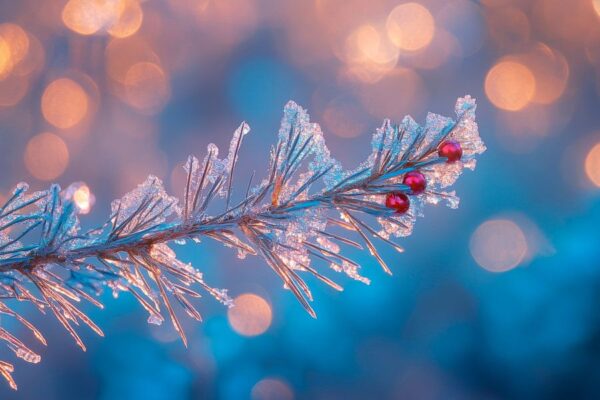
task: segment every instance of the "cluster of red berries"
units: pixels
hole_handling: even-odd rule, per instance
[[[424,192],[427,184],[425,177],[420,171],[410,171],[404,175],[402,183],[408,187],[409,187],[411,195],[416,195]],[[438,155],[443,158],[447,158],[447,163],[452,163],[458,161],[462,156],[462,149],[460,143],[452,140],[443,141],[438,148]],[[407,212],[410,206],[410,202],[409,198],[405,193],[399,192],[392,192],[387,194],[386,199],[386,207],[394,209],[396,213],[403,214]]]

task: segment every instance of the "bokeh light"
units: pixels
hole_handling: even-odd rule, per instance
[[[69,0],[65,5],[62,11],[62,19],[66,27],[79,34],[84,35],[92,35],[107,25],[109,19],[113,14],[115,10],[117,1],[89,0]]]
[[[2,23],[0,26],[0,79],[6,77],[16,65],[20,63],[27,55],[29,48],[29,38],[26,32],[19,25],[12,23]]]
[[[128,103],[135,108],[145,113],[153,114],[161,110],[167,101],[170,95],[170,86],[168,78],[162,68],[158,64],[147,62],[141,62],[135,64],[129,68],[126,74],[124,83],[126,92],[126,99]]]
[[[115,18],[114,22],[107,30],[110,35],[118,38],[122,38],[130,36],[136,33],[142,25],[143,19],[143,10],[138,0],[120,0],[116,18]]]
[[[346,40],[345,51],[345,60],[348,65],[348,70],[353,77],[365,82],[373,83],[378,81],[395,67],[399,56],[399,51],[388,39],[384,33],[383,28],[368,24],[364,24],[352,32]]]
[[[69,163],[69,151],[65,142],[58,136],[52,133],[45,132],[35,136],[28,141],[24,155],[24,162],[27,169],[34,177],[41,180],[48,181],[55,179],[62,175]]]
[[[492,219],[481,224],[475,231],[471,237],[470,246],[471,253],[476,262],[483,268],[492,272],[504,272],[514,268],[520,264],[526,255],[528,250],[526,237],[522,230],[515,222],[505,219]]]
[[[409,2],[399,5],[392,10],[387,19],[386,26],[388,35],[391,41],[399,48],[406,51],[417,51],[427,46],[432,41],[435,31],[435,22],[433,17],[429,10],[424,6],[418,3]]]
[[[51,82],[46,88],[42,96],[41,105],[42,112],[45,118],[48,122],[56,127],[63,129],[71,128],[81,122],[86,115],[88,110],[88,96],[82,87],[76,82],[68,78],[60,78]]]
[[[8,42],[4,38],[0,37],[0,78],[2,79],[7,76],[11,72],[12,68],[12,62],[10,48]]]
[[[267,301],[258,295],[250,293],[246,293],[235,298],[234,303],[236,305],[228,310],[228,319],[229,323],[234,330],[241,335],[246,336],[256,336],[262,334],[270,327],[272,318],[272,312],[271,307]]]
[[[91,191],[88,185],[83,182],[75,182],[70,185],[64,192],[65,199],[73,201],[74,204],[79,214],[88,214],[95,203],[95,196]]]
[[[251,396],[251,400],[294,400],[294,393],[288,384],[281,379],[273,378],[265,378],[256,383],[252,389]]]
[[[599,17],[600,15],[600,0],[592,0],[592,5],[594,10]]]
[[[584,165],[586,174],[588,178],[595,186],[600,187],[600,143],[596,143],[590,150],[586,156]]]
[[[485,79],[485,92],[489,100],[497,107],[504,110],[515,111],[522,109],[528,105],[535,95],[536,85],[535,77],[529,68],[522,64],[514,61],[500,61],[490,69]]]

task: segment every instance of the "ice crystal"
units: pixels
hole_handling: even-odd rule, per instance
[[[185,345],[187,338],[175,309],[178,305],[189,317],[200,321],[202,317],[194,304],[203,291],[227,306],[234,305],[226,289],[217,289],[207,284],[201,271],[178,257],[171,244],[201,243],[204,238],[215,240],[235,250],[240,258],[259,254],[312,317],[316,315],[310,303],[314,299],[304,277],[308,274],[336,290],[343,288],[327,276],[327,271],[339,272],[368,285],[367,271],[348,254],[348,247],[368,251],[387,274],[392,272],[377,248],[378,243],[389,245],[400,252],[405,251],[391,238],[409,235],[427,204],[445,203],[452,208],[458,207],[458,197],[446,188],[454,183],[464,168],[474,169],[476,156],[486,149],[477,132],[474,99],[468,96],[456,101],[456,120],[429,113],[423,127],[408,116],[398,124],[386,119],[373,136],[370,154],[354,168],[346,170],[331,155],[319,125],[311,121],[305,109],[290,101],[285,107],[276,145],[271,148],[269,169],[258,185],[240,184],[244,190],[237,190],[235,171],[243,138],[251,130],[245,122],[235,130],[226,157],[220,160],[218,148],[211,143],[204,158],[190,156],[185,164],[186,182],[180,201],[166,192],[160,179],[152,175],[136,188],[111,204],[111,214],[105,225],[83,232],[77,216],[84,211],[75,194],[85,186],[75,183],[62,192],[55,184],[48,191],[29,193],[27,184],[19,183],[0,210],[0,313],[15,319],[33,333],[37,340],[45,345],[45,338],[29,321],[8,306],[7,299],[26,300],[42,311],[50,310],[81,348],[86,349],[76,329],[83,324],[101,336],[103,331],[83,312],[82,300],[102,308],[98,297],[106,286],[116,299],[121,292],[134,297],[148,314],[147,323],[158,325],[169,319]],[[17,357],[33,364],[41,358],[0,325],[0,338]],[[463,150],[462,160],[452,163],[438,156],[437,147],[447,138],[459,142]],[[419,169],[426,177],[427,189],[416,196],[402,183],[405,173]],[[403,192],[410,196],[410,209],[403,214],[386,207],[386,196],[392,192]],[[14,390],[13,365],[0,361],[0,373]]]

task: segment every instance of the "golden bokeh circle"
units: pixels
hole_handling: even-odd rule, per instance
[[[399,49],[407,51],[416,51],[424,48],[430,44],[433,39],[435,32],[435,22],[433,17],[429,10],[424,6],[418,3],[412,2],[401,4],[394,8],[388,16],[386,23],[387,32],[390,39]]]
[[[27,143],[24,155],[24,162],[27,169],[34,177],[40,180],[49,181],[57,178],[62,175],[69,163],[69,151],[65,142],[58,136],[52,133],[44,132],[33,137]]]
[[[272,312],[271,307],[267,301],[258,295],[250,293],[245,293],[235,298],[233,307],[228,310],[228,320],[232,328],[241,335],[246,336],[256,336],[262,334],[270,327],[272,319]]]
[[[475,261],[483,268],[492,272],[504,272],[514,268],[522,262],[528,251],[527,241],[523,230],[513,221],[506,219],[492,219],[483,223],[476,229],[471,238],[470,247],[471,253]]]
[[[594,145],[590,150],[585,158],[584,167],[586,175],[588,178],[595,186],[600,187],[600,142]]]
[[[48,122],[56,127],[63,129],[67,129],[73,127],[83,120],[87,113],[88,109],[88,96],[84,89],[76,82],[68,78],[60,78],[51,82],[46,88],[42,96],[41,103],[41,108],[43,116]]]
[[[485,79],[485,93],[494,106],[507,111],[517,111],[523,109],[531,102],[535,95],[536,91],[536,84],[535,77],[529,68],[523,64],[516,61],[511,61],[507,60],[498,62],[489,71]]]

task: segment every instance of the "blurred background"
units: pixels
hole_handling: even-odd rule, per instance
[[[398,121],[407,113],[422,122],[428,110],[451,116],[456,98],[469,93],[477,98],[480,132],[489,149],[480,159],[476,173],[466,172],[455,188],[463,199],[458,210],[430,207],[410,238],[403,240],[404,254],[381,248],[395,274],[390,279],[370,257],[361,259],[371,286],[339,277],[346,290],[340,294],[312,281],[318,320],[311,319],[259,258],[238,261],[233,251],[212,243],[177,248],[178,253],[204,272],[210,285],[229,288],[239,306],[229,311],[208,297],[199,306],[206,320],[200,324],[184,320],[190,346],[186,350],[170,326],[148,326],[144,311],[130,298],[105,296],[106,311],[86,308],[108,336],[102,339],[82,328],[88,351],[82,353],[55,320],[24,306],[24,314],[45,331],[49,344],[38,366],[15,361],[18,393],[0,383],[1,399],[367,399],[505,399],[600,398],[600,390],[600,192],[600,0],[426,0],[406,1],[308,0],[298,1],[252,0],[2,0],[0,8],[0,199],[19,181],[28,181],[35,190],[57,181],[64,187],[78,181],[74,198],[85,212],[84,227],[104,222],[112,199],[122,196],[152,173],[161,178],[172,193],[182,193],[182,163],[190,152],[202,156],[209,142],[225,147],[234,129],[245,119],[253,127],[242,151],[239,170],[262,172],[286,101],[292,99],[303,105],[322,126],[334,156],[351,168],[368,156],[371,134],[386,116]],[[0,323],[18,334],[21,328],[5,317]],[[2,347],[0,359],[14,359]]]

